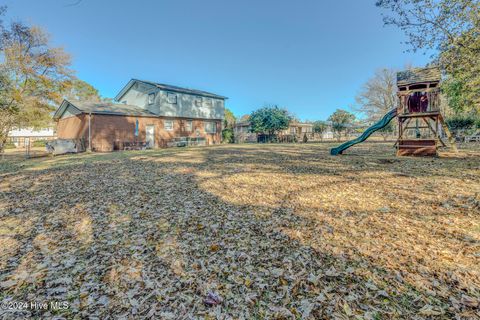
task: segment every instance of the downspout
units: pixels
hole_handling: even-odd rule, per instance
[[[90,152],[92,151],[91,146],[91,112],[89,113],[88,128],[88,151]]]

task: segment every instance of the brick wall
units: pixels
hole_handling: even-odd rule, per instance
[[[57,122],[57,137],[60,139],[83,139],[81,138],[87,139],[88,135],[88,117],[82,114],[82,115],[70,117],[62,119]]]
[[[215,134],[209,134],[205,132],[204,124],[204,120],[198,120],[192,119],[192,131],[186,131],[186,122],[190,119],[176,118],[142,117],[124,116],[98,115],[93,114],[91,118],[92,150],[96,151],[112,151],[116,148],[121,148],[124,142],[146,141],[146,128],[149,124],[154,126],[154,138],[155,148],[166,147],[169,140],[178,137],[201,137],[206,139],[207,145],[218,144],[221,142],[221,120],[214,120],[217,126]],[[88,115],[82,115],[63,119],[58,121],[57,132],[59,138],[64,139],[79,139],[83,137],[88,141]],[[174,126],[172,131],[165,130],[164,121],[166,120],[173,120]],[[137,118],[139,123],[138,137],[134,136],[135,129],[135,125]]]

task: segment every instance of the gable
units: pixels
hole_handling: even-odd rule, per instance
[[[62,119],[74,116],[76,116],[82,113],[79,109],[66,100],[64,100],[54,114],[53,117],[54,120]]]

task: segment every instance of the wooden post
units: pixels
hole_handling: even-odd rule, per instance
[[[441,123],[442,127],[446,134],[452,149],[456,154],[458,151],[457,147],[448,127],[445,122],[442,115],[440,113],[439,118],[440,118],[439,120]]]

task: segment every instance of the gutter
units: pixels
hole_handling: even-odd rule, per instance
[[[88,152],[91,152],[92,151],[91,146],[91,117],[92,113],[90,111],[89,115],[88,124]]]

